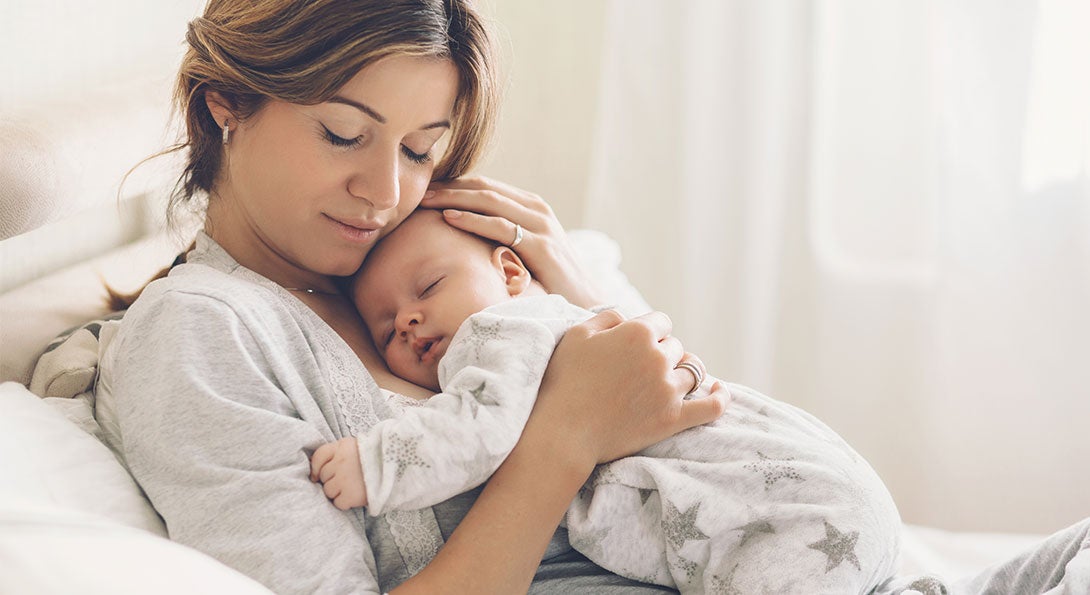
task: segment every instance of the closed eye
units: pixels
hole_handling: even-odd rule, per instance
[[[361,135],[350,139],[338,136],[328,129],[326,126],[322,125],[322,126],[326,140],[335,146],[349,148],[357,146],[362,143],[363,136]]]
[[[383,343],[383,348],[387,349],[394,336],[395,332],[392,327],[386,334]]]
[[[430,153],[425,153],[421,154],[413,151],[402,144],[402,153],[411,161],[418,164],[423,164],[428,162],[432,159]]]
[[[424,297],[438,285],[442,281],[443,277],[440,278],[433,282],[429,285],[421,292],[420,297]]]

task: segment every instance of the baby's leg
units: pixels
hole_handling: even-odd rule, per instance
[[[600,468],[570,509],[567,521],[572,544],[595,562],[619,574],[659,584],[674,584],[683,592],[775,592],[837,593],[869,591],[893,574],[901,523],[888,492],[867,463],[826,427],[796,409],[739,386],[730,385],[733,400],[725,416],[713,424],[684,432],[641,453]]]

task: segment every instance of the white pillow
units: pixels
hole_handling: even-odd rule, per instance
[[[148,533],[75,512],[29,506],[17,507],[4,506],[0,502],[0,593],[32,593],[36,595],[98,594],[111,595],[145,594],[188,595],[192,594],[271,595],[270,591],[255,581],[202,553]]]
[[[64,332],[107,314],[105,281],[120,291],[132,291],[146,283],[158,270],[170,263],[179,251],[177,242],[168,235],[162,234],[144,238],[95,258],[23,285],[0,295],[0,346],[0,382],[12,380],[28,385],[36,361],[48,344]]]
[[[102,517],[161,536],[167,535],[163,523],[131,476],[114,455],[99,439],[100,431],[92,416],[88,395],[74,399],[54,400],[59,409],[30,392],[25,386],[14,382],[0,383],[0,450],[4,459],[4,473],[0,474],[0,510],[19,504],[31,504],[71,510]]]

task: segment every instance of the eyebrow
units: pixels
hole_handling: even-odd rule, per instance
[[[375,120],[381,124],[387,124],[387,119],[372,108],[362,103],[340,96],[334,96],[327,101],[331,103],[337,103],[354,107]],[[428,130],[438,128],[450,128],[450,122],[447,120],[442,120],[425,125],[419,130]]]

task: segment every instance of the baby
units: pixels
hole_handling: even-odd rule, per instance
[[[739,385],[729,384],[733,398],[725,415],[715,422],[680,433],[633,456],[599,466],[569,508],[565,521],[572,545],[597,564],[624,577],[677,588],[684,593],[868,593],[894,575],[901,521],[890,495],[871,467],[833,431],[808,413]],[[394,374],[441,393],[369,429],[364,435],[321,446],[312,457],[312,473],[340,509],[366,505],[370,515],[428,507],[484,483],[513,448],[528,417],[550,355],[566,329],[594,315],[542,290],[513,250],[449,227],[437,212],[420,209],[374,248],[352,286],[352,295],[377,348]]]

